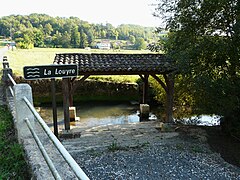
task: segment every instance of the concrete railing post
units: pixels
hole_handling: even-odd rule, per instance
[[[1,79],[2,83],[2,92],[3,90],[1,97],[2,95],[2,102],[5,106],[7,103],[7,91],[9,84],[10,86],[10,81],[8,75],[9,73],[12,77],[12,70],[13,69],[9,68],[9,64],[7,60],[7,58],[5,55],[3,58],[3,64],[2,75]]]
[[[7,56],[4,56],[3,59],[3,69],[9,68],[9,63],[7,59]]]
[[[8,77],[8,74],[12,75],[12,69],[8,68],[9,69],[3,69],[2,72],[2,92],[3,90],[2,95],[2,101],[4,105],[7,105],[7,93],[8,87],[9,87],[11,83]]]
[[[2,81],[6,84],[8,84],[10,81],[8,75],[9,73],[12,77],[13,72],[12,74],[12,69],[10,68],[6,68],[2,70]]]
[[[24,119],[28,118],[30,122],[33,122],[34,120],[34,116],[26,104],[23,99],[24,96],[28,99],[31,104],[33,104],[32,92],[32,88],[27,84],[18,84],[13,87],[14,95],[14,100],[16,115],[16,125],[18,133],[18,139],[21,143],[23,139],[24,139],[30,135],[30,132],[25,122],[24,123]]]

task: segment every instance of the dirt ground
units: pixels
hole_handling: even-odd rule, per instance
[[[239,140],[235,138],[225,134],[221,131],[220,127],[204,127],[207,133],[207,141],[211,148],[214,152],[220,153],[222,158],[229,163],[237,166],[240,167],[240,142]]]
[[[73,157],[83,168],[92,179],[106,179],[106,177],[114,179],[139,179],[150,179],[177,179],[239,179],[240,169],[240,154],[238,150],[240,149],[240,143],[222,133],[218,127],[209,127],[195,126],[176,124],[167,124],[151,121],[146,122],[116,125],[109,125],[86,128],[76,128],[71,130],[72,134],[78,135],[73,138],[69,138],[62,136],[61,140],[64,146]]]
[[[191,137],[192,138],[197,139],[200,141],[208,143],[212,151],[220,154],[223,159],[227,162],[233,165],[240,167],[240,139],[238,139],[227,134],[221,131],[221,127],[219,126],[212,126],[214,127],[206,126],[180,126],[182,125],[178,126],[177,131],[181,133],[183,138],[187,138]]]
[[[240,167],[240,143],[239,139],[237,139],[228,135],[223,133],[220,126],[213,127],[201,126],[184,126],[179,125],[171,130],[178,132],[183,135],[182,138],[188,138],[188,137],[196,139],[196,137],[199,141],[204,143],[207,142],[213,152],[219,153],[224,160],[233,165]],[[152,129],[153,133],[157,130],[154,128],[155,124],[150,122],[147,123],[142,123],[135,127],[135,125],[121,125],[120,131],[119,129],[119,125],[113,128],[113,126],[111,129],[117,128],[118,130],[112,131],[114,132],[116,131],[119,135],[119,131],[126,136],[126,133],[133,133],[133,129],[135,134],[136,132],[140,133],[145,134],[144,137],[146,137],[146,134],[149,134],[149,129]],[[106,128],[107,127],[102,127],[103,129],[100,128],[99,133],[105,132],[108,136],[110,134]],[[96,132],[96,128],[95,130],[94,127],[92,131]],[[140,138],[139,142],[143,138]],[[90,132],[85,131],[89,134]],[[132,129],[132,131],[129,130],[130,129]],[[146,128],[146,132],[144,131]],[[111,139],[111,136],[110,138],[107,139]],[[149,138],[152,139],[154,138]]]

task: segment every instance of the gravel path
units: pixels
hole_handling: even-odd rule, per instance
[[[80,166],[91,179],[149,179],[153,180],[166,179],[232,179],[240,179],[240,168],[229,164],[222,159],[219,154],[212,152],[202,136],[205,133],[197,130],[193,136],[189,132],[189,136],[183,135],[175,132],[167,133],[160,132],[155,128],[157,124],[151,123],[144,123],[144,124],[113,126],[100,127],[86,130],[81,130],[81,137],[79,138],[61,141]]]

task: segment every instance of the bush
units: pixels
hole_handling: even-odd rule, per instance
[[[33,49],[34,47],[34,45],[33,44],[29,44],[22,42],[18,42],[17,44],[17,48],[24,49]]]

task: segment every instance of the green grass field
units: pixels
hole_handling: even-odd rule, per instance
[[[13,51],[9,50],[6,54],[7,55],[10,66],[15,74],[18,75],[23,76],[23,67],[25,66],[44,65],[48,65],[52,64],[53,61],[56,53],[130,53],[128,54],[135,53],[151,53],[150,51],[130,50],[112,51],[114,50],[99,50],[95,49],[91,50],[77,49],[52,48],[35,48],[33,49],[27,49],[29,50],[21,49],[16,49]],[[105,79],[115,81],[135,82],[139,77],[137,76],[103,76],[99,77],[93,77],[91,78]]]

